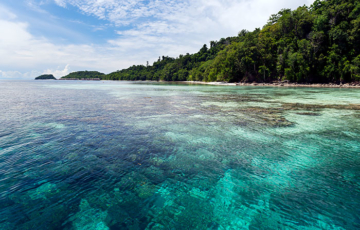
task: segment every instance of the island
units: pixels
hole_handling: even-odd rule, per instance
[[[36,80],[58,80],[51,74],[46,74],[39,76],[34,79]]]
[[[73,72],[61,78],[60,80],[101,80],[104,78],[105,74],[97,71],[76,71],[78,72]]]

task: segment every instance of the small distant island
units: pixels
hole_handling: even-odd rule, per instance
[[[77,72],[73,72],[61,78],[60,80],[101,80],[104,78],[105,74],[97,71],[79,71]]]
[[[51,74],[46,74],[39,76],[34,79],[36,80],[58,80]]]

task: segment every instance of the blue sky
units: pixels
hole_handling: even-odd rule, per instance
[[[2,31],[0,38],[0,79],[31,79],[43,73],[49,73],[59,77],[74,71],[85,70],[96,70],[106,73],[129,67],[134,64],[146,64],[147,60],[151,63],[162,55],[175,57],[181,54],[197,52],[203,44],[207,44],[212,40],[218,40],[223,37],[234,36],[242,29],[252,30],[265,24],[270,15],[277,12],[283,8],[295,8],[301,5],[311,5],[312,0],[191,0],[64,0],[1,0],[0,5],[0,27]]]

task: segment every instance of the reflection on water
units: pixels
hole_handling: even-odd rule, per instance
[[[360,89],[346,89],[269,88],[163,84],[152,84],[121,82],[29,82],[1,81],[0,89],[0,229],[218,229],[360,229]]]

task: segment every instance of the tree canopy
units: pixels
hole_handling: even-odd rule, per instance
[[[52,80],[56,80],[56,78],[51,74],[46,74],[39,76],[34,79],[37,80],[47,80],[51,79]]]
[[[80,79],[85,78],[98,78],[103,79],[105,75],[106,74],[95,71],[80,71],[76,72],[73,72],[61,78],[75,78]]]

